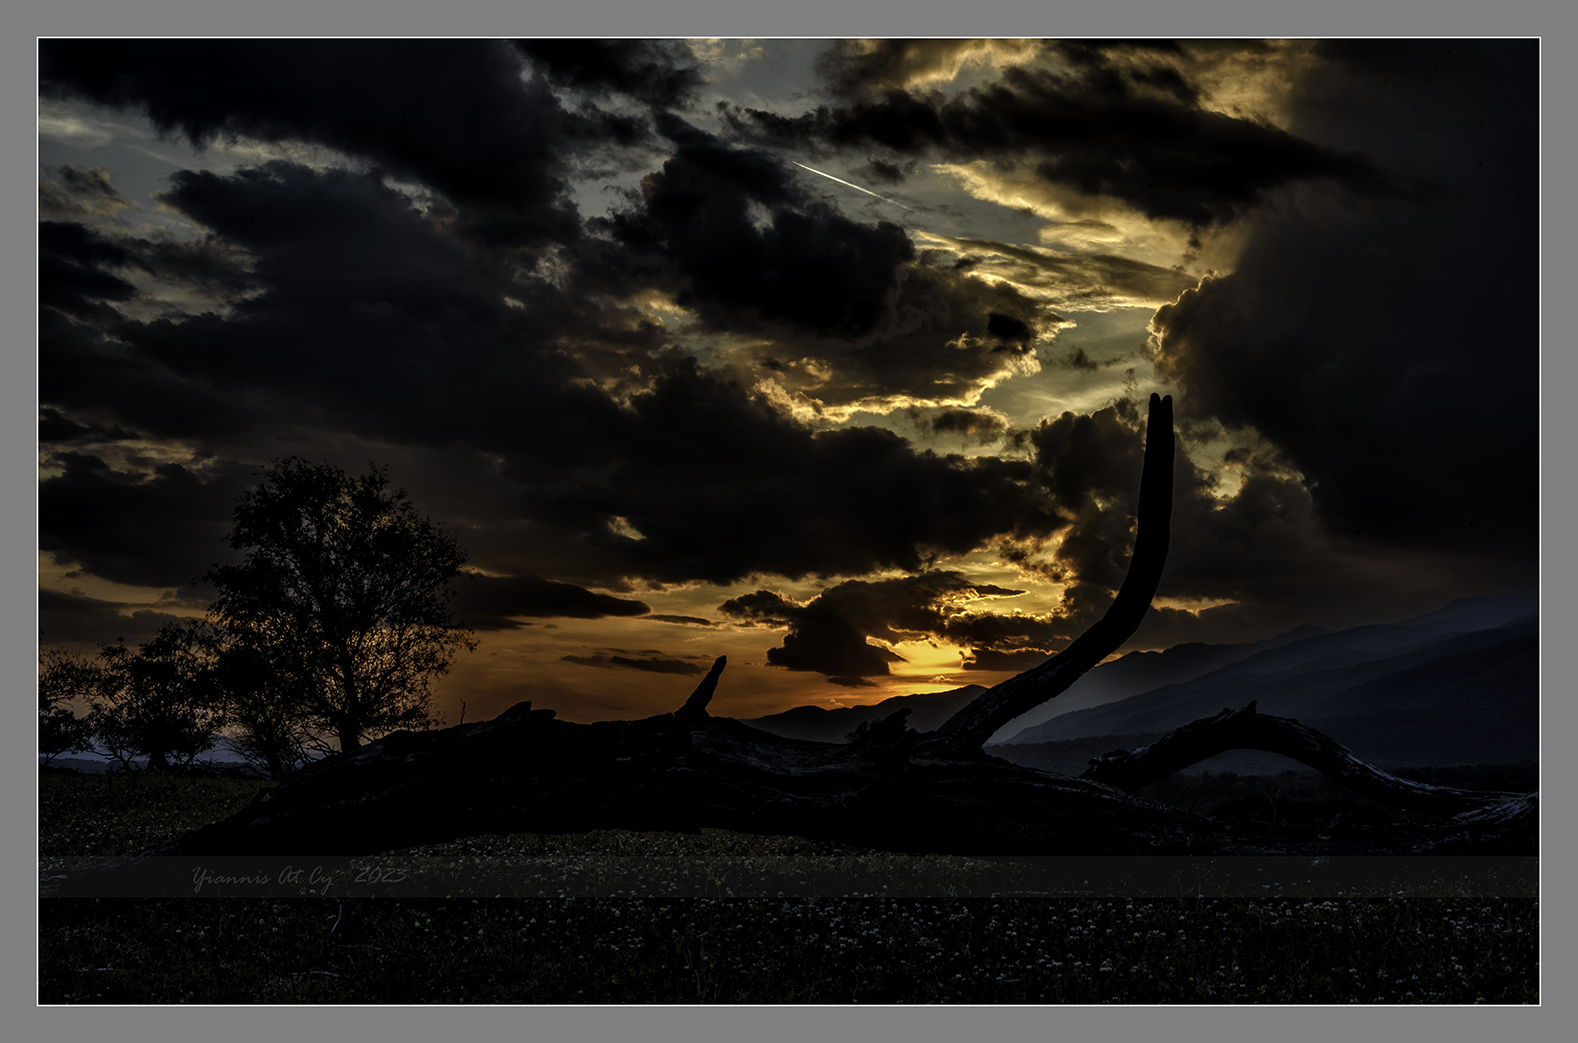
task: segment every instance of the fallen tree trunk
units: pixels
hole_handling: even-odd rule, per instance
[[[571,723],[523,706],[516,713],[435,733],[388,736],[344,758],[331,758],[263,795],[242,813],[166,845],[166,854],[234,855],[329,850],[342,854],[370,853],[484,833],[560,833],[612,828],[693,832],[703,827],[836,840],[892,850],[987,853],[1050,852],[1072,841],[1090,853],[1187,852],[1214,829],[1176,822],[1171,810],[1129,797],[1107,786],[1017,767],[987,756],[934,760],[906,755],[916,736],[895,720],[857,747],[782,738],[725,718],[686,719],[677,713],[629,722]]]
[[[146,853],[177,855],[375,853],[480,834],[581,832],[606,828],[694,831],[704,827],[842,841],[899,852],[985,855],[1534,853],[1534,795],[1517,808],[1422,791],[1356,761],[1323,735],[1249,714],[1193,725],[1133,755],[1106,757],[1081,779],[1020,767],[983,753],[982,746],[1000,726],[1061,692],[1133,635],[1157,589],[1167,551],[1173,452],[1171,400],[1152,395],[1135,546],[1128,575],[1106,616],[1057,656],[981,695],[934,732],[919,734],[905,727],[906,710],[884,719],[846,746],[783,738],[707,712],[726,662],[722,657],[678,711],[641,720],[576,724],[524,702],[491,720],[425,733],[399,732],[314,765],[259,797],[242,812]],[[1222,823],[1143,800],[1127,791],[1245,739],[1267,743],[1381,799],[1434,800],[1432,807],[1467,808],[1462,822],[1349,841],[1286,829]]]
[[[321,763],[262,795],[242,812],[147,853],[170,855],[229,855],[302,853],[369,854],[483,834],[582,832],[595,829],[694,832],[704,827],[831,840],[893,851],[975,855],[1203,855],[1467,853],[1532,854],[1533,800],[1503,820],[1418,827],[1356,840],[1319,836],[1315,831],[1221,822],[1158,805],[1103,782],[1038,771],[988,756],[927,756],[918,733],[904,729],[902,712],[878,724],[856,744],[836,745],[778,737],[727,718],[688,719],[678,713],[625,722],[571,723],[524,703],[498,718],[430,733],[398,733]],[[1481,801],[1475,810],[1489,811],[1496,801]]]

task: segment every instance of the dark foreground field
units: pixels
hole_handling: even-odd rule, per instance
[[[1538,899],[1462,894],[1445,884],[1396,897],[1234,898],[1015,897],[677,898],[49,898],[39,908],[39,1002],[46,1004],[251,1003],[1131,1003],[1538,1003]],[[267,783],[235,780],[47,774],[40,777],[40,873],[86,859],[128,854],[234,812]],[[590,857],[679,844],[690,854],[755,852],[767,858],[794,848],[795,840],[710,833],[685,838],[606,832],[556,840],[559,849]],[[1232,778],[1214,795],[1209,780],[1189,781],[1179,801],[1212,803],[1217,814],[1258,814],[1272,804],[1251,791],[1265,784],[1287,805],[1291,781]],[[493,838],[423,849],[428,855],[459,857],[515,840]]]

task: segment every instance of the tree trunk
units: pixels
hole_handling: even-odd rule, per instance
[[[337,653],[342,674],[341,680],[344,699],[344,705],[335,717],[338,735],[342,752],[361,747],[361,736],[363,732],[359,688],[356,678],[354,661],[349,649],[342,641]]]

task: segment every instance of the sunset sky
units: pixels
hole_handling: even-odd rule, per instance
[[[233,506],[270,461],[294,455],[364,472],[371,461],[463,542],[472,570],[453,603],[481,641],[439,686],[440,713],[484,720],[523,698],[580,722],[676,709],[718,654],[730,657],[711,712],[747,718],[806,703],[835,706],[1003,680],[1062,647],[1105,610],[1126,568],[1148,394],[1173,395],[1180,429],[1172,549],[1155,607],[1128,648],[1261,640],[1305,623],[1334,628],[1400,619],[1462,596],[1538,589],[1539,44],[1534,41],[390,41],[44,40],[39,46],[39,627],[42,643],[84,650],[204,612],[214,592],[192,580],[225,560]]]

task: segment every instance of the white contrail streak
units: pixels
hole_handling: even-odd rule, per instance
[[[907,210],[912,209],[901,203],[834,176],[795,161],[791,161],[795,165],[814,173],[856,190],[872,196],[883,201]]]

